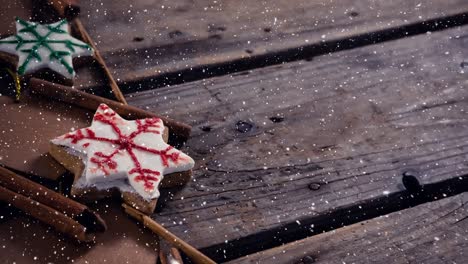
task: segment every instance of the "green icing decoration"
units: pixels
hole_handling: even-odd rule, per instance
[[[43,60],[39,52],[39,48],[43,47],[49,51],[49,60],[51,61],[55,60],[65,67],[69,74],[74,74],[74,68],[63,58],[67,56],[72,56],[75,51],[76,53],[76,47],[91,50],[93,49],[91,47],[83,42],[77,40],[69,35],[68,32],[60,28],[68,22],[62,19],[58,24],[44,25],[49,31],[44,35],[42,35],[38,32],[37,28],[39,24],[27,22],[18,18],[15,20],[24,27],[20,30],[11,38],[0,40],[0,44],[16,44],[15,50],[18,52],[26,53],[27,57],[19,67],[17,71],[21,75],[25,73],[30,62],[33,58],[40,62]],[[52,38],[54,34],[67,35],[69,39],[56,40]],[[51,44],[63,44],[66,50],[54,50]],[[30,39],[26,38],[25,34],[29,33],[36,39]],[[35,43],[31,48],[23,48],[26,44],[30,44]]]

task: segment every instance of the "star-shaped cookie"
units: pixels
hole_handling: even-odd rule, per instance
[[[159,197],[158,188],[164,177],[171,174],[190,171],[194,165],[193,159],[166,143],[163,139],[164,125],[160,118],[149,118],[131,121],[124,119],[105,104],[101,104],[94,115],[91,126],[62,135],[52,140],[50,154],[66,167],[75,172],[75,181],[71,190],[85,190],[94,189],[98,192],[116,188],[125,193],[135,193],[144,201],[150,201]]]
[[[58,73],[68,79],[72,79],[75,74],[72,62],[72,58],[80,56],[89,56],[93,55],[93,50],[89,45],[71,36],[69,32],[69,27],[67,21],[63,20],[50,24],[41,24],[25,21],[18,18],[16,20],[17,34],[0,40],[0,51],[18,56],[18,62],[17,71],[19,75],[31,73],[41,69],[48,68]]]

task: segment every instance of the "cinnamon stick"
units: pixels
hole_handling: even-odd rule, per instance
[[[79,36],[82,40],[89,44],[94,50],[94,57],[99,65],[103,71],[108,83],[112,90],[117,100],[123,104],[127,104],[126,100],[116,82],[112,74],[106,64],[95,44],[83,25],[79,18],[75,18],[78,14],[80,12],[80,8],[77,4],[77,0],[48,0],[51,5],[53,6],[60,16],[65,17],[70,20],[74,18],[71,24],[74,30]]]
[[[94,238],[94,234],[86,232],[86,227],[69,217],[50,207],[34,201],[27,197],[12,191],[0,185],[0,200],[5,202],[17,208],[31,216],[53,227],[59,231],[68,235],[81,241],[92,241]]]
[[[92,211],[86,206],[62,195],[39,184],[21,176],[5,168],[0,166],[0,186],[3,186],[14,192],[30,198],[42,204],[47,205],[72,218],[80,222],[86,223],[86,226],[91,229],[97,231],[103,231],[106,229],[106,225],[103,219],[97,214]]]
[[[75,28],[75,31],[79,34],[81,39],[90,45],[94,50],[94,56],[97,62],[101,67],[114,94],[117,100],[123,104],[127,104],[126,100],[116,82],[112,74],[106,64],[95,44],[88,33],[85,28],[82,24],[79,18],[75,18],[72,24]]]
[[[170,253],[175,260],[180,264],[183,264],[184,263],[181,255],[178,249],[174,247],[173,247],[170,249]]]
[[[77,0],[48,0],[48,3],[53,6],[56,11],[58,12],[59,16],[66,18],[70,20],[76,17],[80,12],[80,8]]]
[[[41,185],[23,177],[3,167],[0,167],[0,200],[8,203],[30,215],[54,227],[58,230],[82,241],[91,241],[94,237],[91,232],[100,232],[106,230],[106,224],[99,215],[90,210],[85,206]]]
[[[211,259],[186,242],[176,236],[170,232],[162,226],[148,216],[126,204],[121,204],[124,208],[125,212],[142,223],[148,228],[165,240],[185,253],[189,257],[197,264],[213,264],[217,263]]]
[[[189,138],[191,131],[191,127],[188,125],[169,118],[158,116],[150,112],[105,98],[87,93],[61,85],[49,82],[41,79],[30,78],[28,89],[34,94],[54,99],[90,110],[95,111],[101,103],[105,103],[120,115],[129,119],[135,119],[151,117],[159,117],[169,129],[170,133],[170,140],[185,141]]]
[[[176,248],[171,248],[169,252],[166,252],[162,250],[160,250],[159,255],[159,259],[161,264],[184,264],[184,263],[180,254]]]
[[[159,251],[159,259],[161,264],[184,264],[182,257],[179,251],[176,247],[171,247],[169,248],[166,246],[167,242],[159,240],[159,246],[160,244]]]

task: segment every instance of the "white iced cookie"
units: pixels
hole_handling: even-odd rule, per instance
[[[79,56],[89,56],[93,55],[93,50],[89,45],[71,36],[69,32],[69,28],[66,20],[62,20],[51,24],[40,24],[26,21],[16,18],[16,35],[11,36],[0,40],[0,51],[19,56],[17,72],[20,75],[31,73],[44,68],[48,68],[60,74],[66,78],[71,79],[75,76],[75,72],[73,68],[72,59]]]
[[[135,190],[141,197],[147,200],[159,197],[158,187],[165,174],[187,171],[193,168],[194,162],[192,158],[164,142],[163,137],[164,126],[162,120],[158,118],[149,118],[132,121],[125,120],[105,104],[101,104],[95,114],[90,127],[71,132],[52,140],[53,144],[68,148],[69,153],[81,157],[85,167],[83,173],[77,183],[82,187],[95,187],[99,189],[106,189],[116,187],[123,191]]]

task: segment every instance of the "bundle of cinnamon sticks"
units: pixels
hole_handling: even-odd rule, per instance
[[[103,219],[96,213],[92,211],[86,206],[68,198],[58,193],[13,172],[12,171],[0,166],[0,200],[11,206],[15,207],[27,214],[53,227],[63,233],[80,241],[88,242],[94,240],[94,234],[97,232],[102,232],[106,230],[106,225]]]

